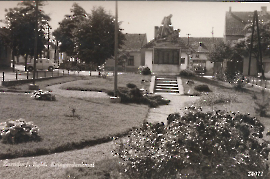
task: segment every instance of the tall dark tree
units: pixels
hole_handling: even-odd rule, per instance
[[[19,7],[11,8],[8,11],[6,8],[6,16],[5,23],[7,24],[7,28],[10,29],[10,46],[13,52],[13,55],[21,55],[25,57],[25,70],[27,70],[27,59],[29,55],[32,56],[34,55],[34,42],[35,36],[34,38],[35,20],[35,2],[26,1],[18,3]],[[46,23],[50,20],[50,17],[43,12],[45,11],[39,10],[38,15],[39,19],[39,23],[38,46],[38,54],[44,49],[44,34],[41,30]],[[44,6],[44,3],[39,1],[39,6]]]
[[[105,60],[112,57],[114,53],[114,17],[106,12],[103,7],[94,8],[91,13],[92,14],[87,14],[84,9],[75,3],[72,7],[71,12],[73,12],[73,15],[66,15],[65,19],[60,23],[60,27],[53,32],[53,35],[57,37],[55,38],[62,43],[60,47],[60,51],[65,52],[70,56],[78,58],[82,61],[88,63],[93,63],[99,66],[105,62]],[[119,31],[119,48],[123,44],[123,40],[125,39],[124,35]]]
[[[93,9],[90,17],[89,18],[88,23],[83,23],[80,29],[77,34],[79,42],[79,52],[78,56],[81,60],[87,62],[85,63],[93,62],[99,66],[104,63],[106,59],[113,57],[114,53],[114,46],[115,46],[114,42],[115,24],[114,17],[106,12],[103,7],[99,7]],[[123,45],[125,38],[123,33],[119,29],[118,34],[118,41],[119,49]]]
[[[53,33],[57,40],[61,42],[60,49],[61,52],[65,52],[68,56],[71,56],[76,57],[78,52],[78,48],[75,47],[78,46],[78,40],[76,36],[76,32],[79,30],[80,24],[87,20],[88,15],[85,10],[76,3],[74,3],[71,9],[71,15],[65,15],[65,18],[61,21],[60,26],[60,27],[56,29]]]

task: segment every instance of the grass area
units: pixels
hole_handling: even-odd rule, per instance
[[[215,93],[223,94],[225,96],[231,96],[231,97],[235,96],[235,99],[232,100],[232,103],[228,102],[216,104],[214,104],[214,109],[217,110],[226,110],[229,112],[235,112],[246,113],[250,113],[250,115],[258,118],[265,126],[266,127],[265,132],[267,132],[270,128],[270,113],[265,117],[261,117],[256,114],[254,109],[255,103],[254,105],[255,100],[252,96],[255,94],[253,93],[257,94],[258,100],[262,100],[261,91],[260,89],[252,87],[248,85],[241,91],[237,91],[233,89],[233,87],[228,85],[224,85],[224,82],[215,81],[208,79],[200,77],[192,77],[188,78],[182,79],[184,88],[185,88],[184,81],[190,80],[190,79],[194,80],[195,84],[196,85],[203,84],[207,84],[211,90]],[[202,106],[202,108],[204,112],[209,111],[213,110],[212,109],[211,105],[207,105],[205,102],[203,106],[202,105],[200,100],[199,100],[194,103],[187,102],[186,105],[187,106],[194,104],[196,106]],[[270,140],[270,137],[266,136],[263,136],[268,140]],[[207,98],[204,94],[202,98]]]
[[[37,81],[36,84],[40,86],[39,87],[40,89],[44,89],[48,86],[51,85],[64,83],[78,80],[82,80],[88,77],[82,76],[65,76],[63,77],[51,79],[47,79],[43,81]],[[30,82],[26,84],[20,84],[8,87],[2,86],[0,86],[0,90],[3,91],[15,90],[24,92],[28,92],[29,90],[29,84],[31,84],[31,82]]]
[[[54,102],[46,101],[41,101],[30,98],[30,94],[20,94],[0,93],[0,98],[1,102],[0,107],[0,122],[4,122],[10,119],[15,119],[23,118],[27,121],[33,121],[40,129],[40,134],[43,140],[39,142],[32,142],[16,144],[13,145],[0,143],[1,150],[0,153],[0,159],[40,155],[52,153],[81,148],[110,140],[112,136],[121,135],[133,127],[141,125],[148,112],[148,108],[143,105],[135,105],[137,104],[128,105],[115,103],[111,103],[107,100],[96,98],[93,100],[87,100],[72,98],[58,97]],[[92,77],[70,77],[61,78],[48,80],[37,83],[43,89],[50,85],[57,84],[80,79],[89,79]],[[25,85],[19,85],[15,87],[22,90],[29,89],[27,84]],[[98,78],[101,82],[100,86],[107,84],[102,82],[110,79],[107,79]],[[77,109],[73,118],[72,111],[73,108]],[[98,84],[97,78],[93,77],[92,79]],[[119,84],[123,83],[119,75]],[[127,81],[128,81],[128,78],[122,77]],[[135,83],[135,77],[133,82],[132,80],[131,83]]]
[[[116,178],[121,178],[121,174],[118,174],[122,171],[124,171],[124,168],[119,165],[119,162],[123,162],[120,159],[116,158],[114,159],[112,159],[100,161],[96,163],[95,162],[95,167],[91,168],[71,168],[70,170],[66,170],[63,174],[59,179],[71,178],[90,179],[88,178],[95,179]]]
[[[107,92],[107,93],[114,90],[114,77],[112,76],[105,78],[105,79],[97,77],[84,77],[89,80],[81,81],[75,81],[71,83],[65,84],[62,87],[62,89],[73,90],[92,91],[98,91]],[[141,88],[142,86],[141,82],[143,79],[149,81],[145,83],[145,87],[148,91],[150,84],[151,75],[147,75],[133,74],[126,74],[124,75],[118,75],[117,77],[118,87],[122,88],[127,86],[126,85],[129,83],[135,84],[138,88]]]

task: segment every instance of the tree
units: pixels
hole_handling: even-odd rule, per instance
[[[76,57],[78,52],[78,47],[77,49],[78,44],[78,40],[76,34],[80,29],[81,23],[82,23],[87,20],[88,15],[85,10],[76,3],[74,3],[71,9],[72,15],[65,15],[65,18],[59,23],[60,27],[56,29],[53,33],[53,34],[56,38],[56,40],[61,42],[60,49],[61,52],[65,52],[68,56],[72,56]]]
[[[227,44],[223,42],[219,42],[219,43],[215,45],[213,49],[212,49],[208,55],[210,61],[213,62],[214,62],[214,74],[215,72],[215,68],[217,68],[217,64],[220,63],[221,63],[221,71],[222,69],[221,73],[223,73],[223,64],[222,64],[225,59],[229,59],[231,58],[232,50],[230,46],[230,44]]]
[[[71,12],[73,12],[73,15],[66,15],[65,20],[64,18],[60,24],[60,27],[53,32],[53,34],[57,40],[61,42],[60,51],[66,52],[68,56],[79,58],[83,62],[96,64],[96,66],[99,66],[105,62],[105,60],[112,57],[114,53],[114,20],[112,15],[107,14],[103,7],[94,8],[91,13],[92,14],[87,14],[85,10],[77,4],[75,2],[72,7]],[[123,44],[123,40],[125,39],[124,35],[119,31],[119,48]]]
[[[21,55],[25,57],[25,70],[27,70],[27,59],[29,55],[32,56],[34,55],[34,40],[35,38],[33,34],[34,34],[35,24],[35,2],[25,1],[17,4],[21,7],[10,8],[9,10],[5,9],[6,14],[5,23],[7,24],[7,28],[10,29],[10,42],[9,46],[10,46],[13,52],[13,56],[16,55]],[[44,48],[44,35],[42,31],[41,30],[46,23],[46,21],[50,21],[50,17],[43,12],[45,11],[40,10],[38,15],[39,17],[39,23],[38,46],[38,53],[42,53],[41,52]],[[39,6],[44,6],[44,3],[39,1]]]
[[[104,63],[106,59],[111,58],[114,54],[114,29],[115,23],[114,19],[111,15],[106,13],[103,7],[99,7],[92,10],[92,13],[87,22],[88,23],[82,23],[79,31],[77,31],[77,34],[79,46],[78,48],[79,52],[78,56],[81,60],[87,62],[85,63],[93,62],[99,66]],[[124,43],[125,38],[123,33],[119,29],[118,36],[118,43],[119,49]]]
[[[257,62],[257,67],[259,73],[261,71],[261,67],[262,65],[259,58],[259,54],[258,45],[259,47],[257,32],[257,28],[258,27],[254,26],[254,31],[252,48],[251,48],[252,28],[252,23],[250,23],[245,26],[243,30],[247,31],[244,38],[238,39],[238,41],[234,44],[234,48],[236,48],[239,54],[240,54],[245,57],[248,57],[251,50],[251,57],[255,58]],[[259,23],[260,41],[262,56],[269,56],[270,54],[270,49],[269,51],[270,45],[270,20],[262,23]]]

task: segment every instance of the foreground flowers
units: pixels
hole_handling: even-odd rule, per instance
[[[9,120],[6,122],[0,123],[0,141],[1,139],[3,143],[16,143],[25,142],[33,140],[38,140],[39,138],[39,129],[32,121],[28,122],[27,123],[24,119],[20,118],[19,120]]]

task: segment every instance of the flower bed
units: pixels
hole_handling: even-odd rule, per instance
[[[30,121],[31,122],[27,122],[23,119],[21,118],[18,120],[9,120],[6,122],[0,124],[0,133],[1,131],[0,139],[1,139],[3,143],[17,143],[30,141],[34,140],[38,140],[40,139],[39,134],[39,128]]]
[[[124,170],[122,171],[123,178],[180,178],[184,176],[188,176],[192,178],[210,178],[214,179],[227,178],[245,178],[249,171],[261,171],[265,174],[269,172],[267,160],[270,149],[268,147],[269,142],[258,140],[263,137],[264,125],[257,119],[252,117],[248,114],[232,113],[227,113],[224,111],[219,111],[203,113],[200,108],[188,107],[184,116],[180,116],[177,112],[168,116],[169,123],[167,127],[163,123],[154,125],[146,123],[139,129],[131,131],[127,141],[122,141],[116,140],[116,147],[112,154],[121,157]]]
[[[46,91],[44,92],[41,90],[33,92],[33,94],[34,95],[30,96],[38,100],[44,100],[51,101],[55,101],[56,99],[55,95],[51,94],[51,93],[50,91]]]

